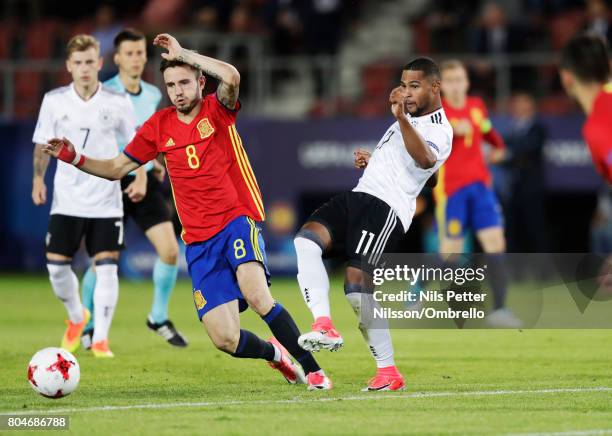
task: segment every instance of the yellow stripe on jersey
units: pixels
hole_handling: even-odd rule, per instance
[[[253,249],[255,256],[257,260],[263,263],[263,256],[259,244],[259,230],[257,227],[255,222],[249,217],[246,218],[251,227],[250,232],[250,236]]]
[[[242,144],[234,124],[228,127],[228,128],[231,141],[236,157],[237,162],[246,185],[250,193],[258,211],[263,220],[265,217],[263,203],[259,189],[248,160],[243,149],[241,154]]]
[[[245,150],[243,146],[242,140],[235,127],[235,125],[233,125],[233,130],[236,138],[237,138],[239,145],[239,150],[243,156],[250,174],[259,194],[260,190],[258,184],[251,167],[250,164],[248,157]]]
[[[445,190],[445,165],[442,165],[439,170],[438,182],[433,191],[436,202],[435,215],[438,228],[438,237],[439,243],[441,246],[442,241],[446,236],[446,214],[447,198]]]
[[[260,206],[262,219],[265,219],[265,215],[263,203],[261,195],[261,191],[259,187],[245,150],[244,149],[241,138],[236,129],[234,124],[233,126],[233,130],[238,143],[238,150],[242,157],[245,164],[245,171],[254,188],[259,205]]]

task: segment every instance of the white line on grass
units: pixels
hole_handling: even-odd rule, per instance
[[[343,401],[361,401],[387,399],[404,399],[473,396],[532,395],[564,393],[599,392],[612,392],[612,387],[585,387],[583,388],[557,388],[533,390],[505,390],[483,391],[449,392],[425,392],[406,394],[384,394],[373,392],[357,396],[335,397],[304,397],[291,399],[273,400],[238,400],[199,402],[159,403],[107,406],[99,406],[76,408],[65,408],[51,409],[4,411],[0,412],[0,415],[28,415],[48,413],[60,414],[65,413],[111,411],[143,409],[166,409],[184,407],[215,407],[245,405],[280,404],[294,404]]]
[[[523,433],[516,433],[505,435],[508,436],[593,436],[608,435],[612,435],[612,429],[594,429],[590,430],[576,430],[572,431],[552,432]]]

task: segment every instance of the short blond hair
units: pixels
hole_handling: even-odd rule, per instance
[[[93,47],[99,52],[100,50],[100,44],[98,40],[91,35],[83,34],[79,34],[72,37],[67,44],[66,50],[68,59],[75,52],[85,51]]]
[[[468,71],[467,70],[465,66],[460,60],[455,59],[451,59],[445,61],[440,64],[440,71],[443,72],[447,70],[456,69],[460,68],[466,71]]]

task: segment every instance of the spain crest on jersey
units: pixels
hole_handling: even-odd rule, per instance
[[[208,118],[204,118],[198,122],[197,127],[199,133],[202,139],[208,138],[210,136],[214,133],[214,128],[209,121]]]
[[[195,290],[193,294],[194,298],[194,300],[197,310],[200,310],[205,306],[206,302],[200,290]]]

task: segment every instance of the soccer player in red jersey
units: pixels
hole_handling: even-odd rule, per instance
[[[576,99],[587,117],[586,121],[583,127],[583,135],[590,151],[595,168],[608,183],[612,185],[612,84],[610,80],[610,62],[608,54],[608,48],[604,40],[597,35],[586,33],[582,33],[572,38],[561,51],[560,68],[560,75],[562,84],[568,94]]]
[[[117,180],[163,153],[172,186],[177,209],[183,228],[182,237],[187,245],[186,256],[193,287],[193,296],[198,316],[216,347],[234,357],[265,359],[291,383],[308,383],[308,389],[331,389],[332,384],[309,352],[298,346],[299,330],[288,312],[271,296],[268,286],[269,275],[264,242],[256,222],[263,221],[265,217],[261,194],[235,125],[240,105],[238,98],[240,75],[232,65],[182,48],[175,38],[165,33],[155,37],[154,44],[166,49],[161,66],[168,95],[174,105],[157,112],[143,124],[134,138],[121,154],[111,160],[96,160],[76,153],[72,144],[64,138],[50,140],[43,151],[88,173],[113,180]],[[251,332],[240,328],[239,313],[249,306],[261,316],[275,337],[265,342]],[[202,72],[220,81],[216,93],[202,98],[205,80]],[[289,357],[287,350],[302,365],[303,371]]]
[[[446,115],[453,127],[453,143],[451,155],[439,171],[438,183],[434,190],[434,195],[436,202],[436,221],[439,229],[441,253],[462,253],[464,248],[464,239],[467,228],[473,230],[484,251],[488,256],[490,282],[493,293],[493,311],[487,316],[487,321],[491,326],[520,328],[521,323],[505,306],[506,283],[503,265],[503,255],[506,249],[501,208],[491,185],[491,177],[484,158],[482,147],[483,140],[494,146],[488,158],[493,164],[503,159],[505,145],[502,138],[493,127],[484,104],[480,98],[468,96],[469,82],[465,66],[460,61],[452,60],[442,63],[440,68],[442,79],[441,86],[444,97],[442,101]]]

